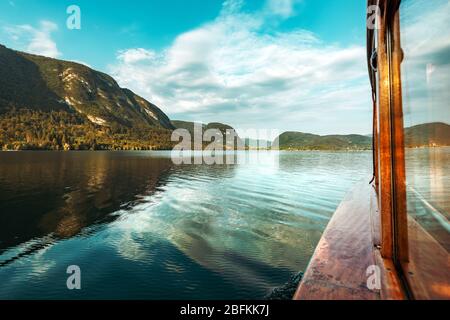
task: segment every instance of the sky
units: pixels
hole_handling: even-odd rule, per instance
[[[0,0],[0,43],[14,49],[82,63],[113,76],[121,86],[132,90],[158,106],[172,119],[205,122],[223,122],[239,129],[276,129],[282,131],[297,131],[325,134],[371,133],[372,112],[365,54],[366,0],[132,0],[128,1],[84,0]],[[71,5],[78,5],[81,11],[81,30],[67,29],[66,21],[69,16],[65,10]]]

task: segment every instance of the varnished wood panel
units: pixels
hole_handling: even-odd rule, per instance
[[[332,218],[319,244],[295,296],[295,299],[304,300],[314,300],[331,299],[335,300],[364,299],[376,300],[380,298],[380,292],[369,290],[367,286],[367,277],[366,272],[369,267],[376,264],[374,253],[375,247],[372,240],[372,225],[370,212],[371,200],[375,193],[366,180],[357,185],[353,191],[349,193]]]
[[[385,0],[379,1],[381,23],[380,28],[377,33],[378,53],[378,113],[379,117],[378,121],[379,125],[378,155],[379,163],[379,195],[381,222],[381,252],[383,257],[392,259],[394,243],[393,234],[393,196],[392,192],[393,182],[392,161],[393,157],[392,152],[391,127],[391,115],[390,92],[391,86],[389,58],[389,42],[386,23],[387,19],[387,4]]]
[[[380,239],[374,236],[379,228],[379,212],[376,192],[374,188],[365,181],[361,181],[348,195],[337,210],[329,224],[316,250],[294,298],[298,300],[354,300],[405,299],[402,287],[394,266],[391,259],[383,259],[376,243]],[[367,269],[372,266],[378,266],[380,271],[381,290],[370,290],[367,286]]]
[[[405,160],[404,128],[402,98],[401,67],[403,56],[400,39],[400,32],[399,11],[397,10],[391,14],[392,18],[391,25],[391,71],[391,106],[393,157],[393,184],[395,200],[393,210],[395,224],[394,229],[395,235],[396,259],[402,262],[408,262],[408,230],[406,200],[406,183]],[[397,3],[396,5],[392,10],[399,7]]]
[[[406,296],[399,278],[395,267],[391,259],[386,259],[382,258],[380,251],[375,251],[375,256],[378,266],[380,266],[381,274],[381,300],[406,300],[408,296]]]
[[[450,256],[448,252],[425,230],[411,217],[408,219],[410,247],[409,245],[410,261],[402,264],[405,276],[412,291],[413,297],[418,300],[439,299],[450,300]]]

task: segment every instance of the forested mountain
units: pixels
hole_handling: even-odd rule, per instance
[[[195,130],[194,132],[196,126],[201,129],[201,139],[206,138],[204,135],[208,130],[216,130],[219,136],[214,138],[218,140],[221,139],[223,141],[224,149],[245,149],[245,142],[240,138],[238,134],[234,128],[228,125],[220,123],[211,123],[207,124],[176,120],[172,121],[173,125],[178,129],[185,129],[190,133],[191,137],[191,143],[194,147]],[[207,141],[202,141],[202,148],[203,148],[209,145],[214,141],[215,141],[213,137],[208,137],[211,138]],[[194,148],[199,150],[199,146]],[[229,134],[233,135],[234,137],[230,136]]]
[[[370,136],[354,135],[333,135],[323,136],[306,133],[296,132],[285,132],[276,139],[273,143],[279,143],[280,150],[367,150],[372,148],[372,139]],[[426,147],[435,147],[450,146],[450,125],[443,123],[427,123],[407,128],[405,128],[405,145],[407,148]]]
[[[48,58],[15,51],[0,45],[0,144],[5,149],[116,149],[156,149],[170,147],[170,133],[174,128],[169,119],[159,108],[127,89],[120,88],[114,79],[103,73],[91,69],[81,64]]]
[[[359,135],[333,135],[323,136],[306,133],[296,132],[285,132],[276,139],[273,144],[278,145],[280,150],[368,150],[372,148],[372,138],[370,137]]]

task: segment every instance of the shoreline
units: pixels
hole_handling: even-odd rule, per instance
[[[287,153],[304,152],[337,152],[341,153],[344,152],[348,153],[355,152],[368,152],[373,150],[371,149],[247,149],[243,150],[220,150],[217,152],[283,152]],[[27,150],[0,150],[0,153],[19,152],[30,152],[73,153],[98,152],[170,152],[174,149],[165,149],[143,150],[110,150],[106,149],[94,150],[61,150],[39,149],[29,149]],[[406,150],[429,149],[435,149],[450,148],[450,146],[421,146],[419,147],[405,147]],[[205,150],[184,150],[184,152],[212,152]]]
[[[172,149],[150,150],[50,150],[34,149],[29,150],[0,150],[0,153],[11,153],[18,152],[16,153],[25,152],[37,152],[60,153],[76,153],[99,152],[169,152],[173,151]],[[306,153],[311,152],[366,152],[372,151],[368,149],[337,150],[330,149],[306,150],[271,150],[263,149],[259,150],[255,149],[249,150],[219,150],[219,152],[281,152],[289,153],[302,152]],[[183,152],[212,152],[205,150],[186,150]]]

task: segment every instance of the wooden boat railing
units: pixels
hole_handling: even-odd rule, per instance
[[[425,230],[407,212],[405,156],[401,70],[401,66],[404,56],[400,39],[400,16],[399,9],[402,0],[368,0],[368,6],[377,6],[377,30],[367,29],[367,55],[373,102],[373,138],[374,176],[370,184],[366,181],[359,183],[340,205],[323,235],[294,297],[298,300],[385,299],[450,299],[450,254]]]
[[[349,193],[337,210],[322,237],[304,276],[296,293],[294,299],[299,300],[347,300],[360,299],[369,300],[392,299],[405,299],[404,295],[393,265],[389,260],[381,259],[379,231],[379,211],[377,197],[375,190],[366,180],[357,184],[353,190]],[[372,288],[371,276],[379,276]],[[379,283],[379,287],[375,284]]]

